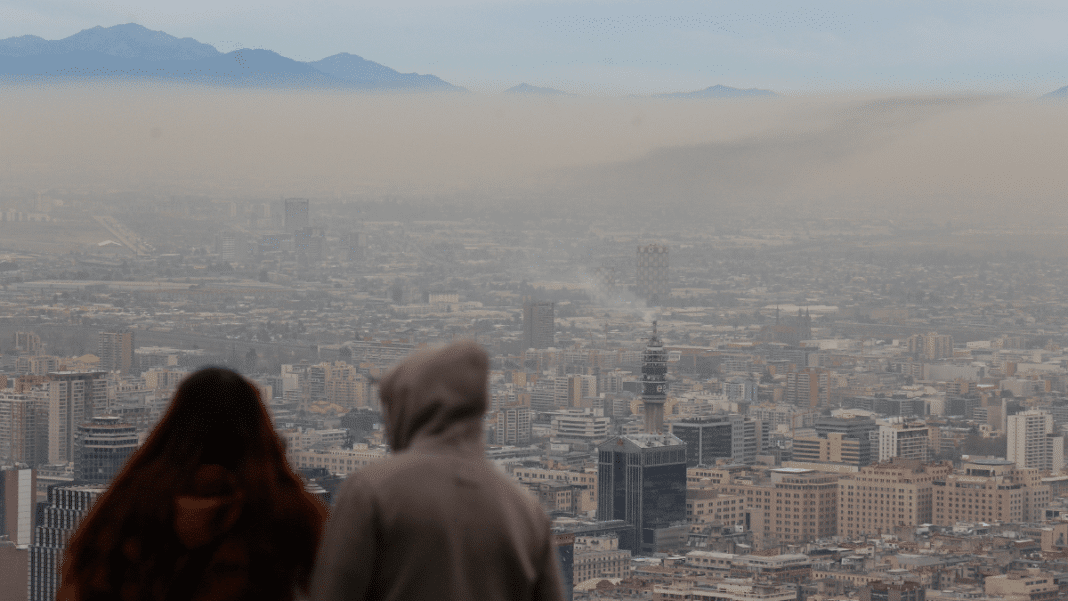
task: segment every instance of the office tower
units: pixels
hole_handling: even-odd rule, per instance
[[[953,339],[951,335],[940,335],[936,332],[929,332],[931,333],[913,335],[908,338],[908,348],[910,353],[924,359],[931,360],[936,360],[953,356]]]
[[[222,261],[233,262],[241,264],[248,262],[250,255],[248,238],[244,233],[235,231],[227,231],[219,234],[216,239],[216,251]]]
[[[523,339],[524,349],[540,349],[551,348],[555,346],[554,303],[526,299],[523,308]]]
[[[1054,435],[1054,422],[1052,414],[1048,412],[1032,409],[1007,417],[1007,459],[1020,468],[1034,468],[1044,472],[1051,472],[1056,476],[1064,466],[1063,437]]]
[[[933,524],[950,527],[960,521],[1013,523],[1042,521],[1043,510],[1050,501],[1050,487],[1042,483],[1040,471],[1033,468],[1020,468],[1010,460],[994,459],[977,459],[964,462],[960,471],[933,482]]]
[[[28,332],[16,332],[14,335],[14,345],[16,353],[22,353],[32,355],[36,355],[41,353],[43,348],[40,337],[36,333]]]
[[[495,445],[510,445],[517,446],[530,444],[532,435],[532,411],[527,407],[505,407],[498,410],[496,415]]]
[[[812,409],[828,406],[830,402],[829,389],[829,376],[827,370],[816,368],[804,368],[797,371],[793,371],[786,374],[786,382],[785,399],[787,403],[801,407]]]
[[[562,581],[565,601],[572,601],[574,592],[575,552],[575,536],[573,533],[561,532],[554,532],[552,536],[553,542],[560,568],[560,573]]]
[[[0,536],[5,536],[17,545],[31,545],[36,509],[36,472],[33,468],[19,467],[0,467]]]
[[[642,553],[657,552],[657,531],[686,522],[686,445],[674,435],[637,434],[628,436],[613,437],[598,446],[598,497],[597,520],[602,521],[622,519],[633,527],[633,538],[637,543],[635,551]]]
[[[78,426],[94,415],[102,414],[106,411],[107,399],[107,389],[106,372],[53,372],[44,384],[48,407],[48,463],[66,463],[74,460],[74,436]]]
[[[922,461],[928,461],[932,458],[930,430],[923,422],[908,422],[885,425],[878,425],[878,455],[875,461],[884,462],[896,457],[904,459],[914,459]]]
[[[341,250],[340,256],[349,261],[360,261],[365,257],[366,235],[361,232],[349,232],[340,238]]]
[[[294,235],[294,246],[299,258],[307,261],[311,261],[315,262],[324,260],[326,256],[325,231],[323,228],[304,227],[296,231]]]
[[[129,457],[138,447],[138,433],[133,425],[125,423],[117,416],[97,416],[79,426],[74,441],[75,456],[74,461],[75,479],[81,483],[107,485],[122,468]]]
[[[48,492],[48,503],[41,512],[35,528],[34,540],[30,548],[29,566],[29,601],[55,601],[58,590],[59,568],[63,554],[70,539],[77,529],[81,520],[87,515],[93,503],[106,491],[106,487],[101,485],[73,485],[50,488]]]
[[[294,234],[300,230],[309,226],[309,203],[308,199],[294,198],[284,200],[284,232]]]
[[[754,421],[735,414],[717,415],[685,419],[671,423],[671,433],[685,443],[687,448],[686,461],[688,467],[715,465],[717,459],[726,459],[733,463],[754,463],[760,446]]]
[[[666,375],[667,371],[667,354],[657,333],[657,325],[654,320],[652,335],[646,348],[642,353],[641,382],[641,398],[644,406],[645,422],[645,433],[650,434],[663,434],[663,420],[667,389]]]
[[[757,402],[757,381],[753,379],[744,377],[737,376],[728,379],[722,383],[722,393],[731,401],[753,403]]]
[[[651,305],[659,304],[667,300],[670,296],[669,271],[669,252],[666,246],[652,244],[637,247],[636,292],[637,296]]]
[[[130,330],[100,332],[99,345],[100,368],[109,371],[117,371],[124,375],[132,375],[136,368],[134,349],[134,332]]]
[[[24,464],[32,468],[48,462],[48,406],[46,397],[42,391],[26,393],[0,392],[0,463]]]
[[[894,458],[888,463],[875,464],[863,467],[856,473],[846,475],[838,484],[838,536],[852,538],[895,532],[899,529],[911,529],[920,524],[931,523],[933,519],[933,488],[935,480],[941,480],[953,474],[952,464],[948,462],[932,464],[913,459]]]

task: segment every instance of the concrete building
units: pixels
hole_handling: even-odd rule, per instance
[[[602,441],[609,436],[611,429],[611,418],[595,414],[592,410],[580,409],[566,410],[552,413],[551,422],[551,431],[554,438],[594,443]]]
[[[1064,438],[1054,434],[1054,420],[1051,413],[1034,409],[1008,416],[1007,421],[1007,458],[1021,468],[1034,468],[1044,472],[1059,473],[1064,467]]]
[[[530,444],[532,436],[532,410],[527,407],[521,406],[517,407],[503,407],[496,412],[495,444],[517,446]]]
[[[33,543],[30,548],[29,567],[29,601],[55,601],[58,590],[59,578],[58,568],[67,543],[78,527],[80,522],[88,513],[93,503],[106,491],[106,487],[101,485],[74,485],[49,488],[47,504],[40,513],[40,520],[36,525]]]
[[[122,330],[118,331],[109,331],[101,332],[99,336],[98,355],[100,359],[99,368],[108,371],[117,371],[124,375],[133,375],[137,369],[134,350],[135,345],[134,332],[130,330]]]
[[[930,333],[913,335],[908,338],[908,347],[909,353],[917,356],[920,358],[933,361],[953,356],[953,337],[949,335],[940,335],[936,332],[928,332]]]
[[[1014,523],[1043,520],[1043,509],[1050,501],[1049,485],[1042,484],[1039,470],[1031,468],[1018,468],[1013,461],[998,459],[974,459],[964,461],[961,471],[933,481],[933,506],[931,523],[942,526],[951,526],[961,521]]]
[[[309,226],[309,200],[300,198],[290,198],[284,200],[284,229],[286,233],[293,234],[300,230]]]
[[[591,579],[610,578],[628,578],[631,572],[631,552],[619,548],[619,539],[615,537],[601,537],[575,536],[574,574],[575,582],[580,583]]]
[[[871,583],[861,589],[860,597],[861,601],[926,601],[926,587],[919,582],[902,580],[895,582],[880,580]]]
[[[549,302],[526,299],[523,306],[523,341],[524,349],[545,349],[555,347],[554,303]]]
[[[637,434],[611,438],[598,446],[598,499],[597,520],[602,521],[622,519],[632,526],[637,553],[654,553],[658,546],[658,531],[686,524],[686,445],[674,435]]]
[[[1023,570],[1015,570],[1005,574],[987,575],[984,581],[984,591],[987,596],[1008,601],[1040,601],[1051,600],[1059,598],[1059,592],[1058,579],[1056,575],[1033,568]]]
[[[814,409],[830,405],[829,375],[828,371],[820,368],[808,367],[786,373],[785,401],[789,404],[808,409]]]
[[[947,462],[932,464],[913,459],[894,458],[888,462],[865,466],[856,473],[843,477],[838,483],[838,497],[839,501],[837,531],[839,536],[850,538],[875,535],[881,533],[895,533],[897,529],[915,528],[918,524],[931,523],[933,516],[933,484],[935,480],[945,478],[953,473],[952,465]]]
[[[36,333],[30,332],[17,332],[13,335],[14,341],[14,349],[16,353],[22,353],[30,355],[37,355],[42,352],[43,346],[40,337]]]
[[[637,247],[636,290],[637,296],[651,305],[661,304],[669,298],[671,293],[669,271],[669,251],[666,246],[652,244]]]
[[[48,462],[48,406],[42,391],[28,393],[0,392],[0,463],[23,464],[32,467]]]
[[[66,463],[74,460],[74,438],[77,426],[93,416],[107,412],[107,387],[106,372],[54,372],[49,375],[44,387],[48,405],[48,463]]]
[[[876,461],[885,462],[895,457],[918,460],[922,462],[929,461],[933,455],[931,447],[930,429],[922,422],[907,422],[903,423],[881,424],[878,427],[878,450]]]
[[[118,416],[95,416],[88,422],[79,425],[74,441],[74,467],[76,480],[82,483],[108,485],[125,464],[127,460],[139,446],[139,437],[136,427],[122,421]]]
[[[0,467],[0,536],[4,536],[19,546],[27,546],[31,544],[34,530],[36,513],[36,469],[20,467]]]

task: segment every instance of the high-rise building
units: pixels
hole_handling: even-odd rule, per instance
[[[300,230],[309,226],[309,199],[290,198],[284,200],[284,229],[286,233],[294,234]]]
[[[922,461],[929,461],[932,457],[930,429],[924,422],[907,422],[903,423],[883,424],[878,426],[878,453],[875,461],[884,462],[896,457],[906,459],[914,459]]]
[[[36,333],[30,332],[16,332],[14,335],[14,345],[16,353],[23,353],[31,355],[37,355],[41,353],[43,349],[40,337]]]
[[[1054,434],[1054,420],[1052,414],[1046,411],[1032,409],[1007,417],[1007,458],[1021,468],[1034,468],[1044,472],[1058,474],[1065,465],[1063,446],[1063,437]]]
[[[686,445],[674,435],[637,434],[610,438],[598,447],[598,497],[597,520],[602,521],[622,519],[634,528],[635,551],[642,553],[657,552],[657,531],[686,523]]]
[[[496,412],[496,420],[495,441],[496,445],[507,445],[520,446],[530,444],[532,433],[532,412],[530,408],[521,406],[515,407],[503,407]]]
[[[74,442],[75,455],[74,460],[75,479],[82,483],[107,485],[122,468],[129,457],[138,447],[138,432],[134,425],[125,423],[117,416],[95,416],[88,422],[79,425]]]
[[[717,459],[726,459],[734,463],[753,463],[760,448],[754,421],[735,414],[721,414],[679,420],[670,424],[671,433],[685,443],[687,448],[686,463],[689,468],[700,465],[709,466],[715,465]]]
[[[953,356],[953,337],[950,335],[940,335],[936,332],[929,332],[931,333],[913,335],[908,338],[908,348],[910,353],[924,359],[931,360],[936,360]]]
[[[366,234],[359,232],[349,232],[340,238],[341,250],[340,256],[349,261],[359,261],[364,259],[367,245]]]
[[[663,433],[664,405],[666,401],[667,385],[666,377],[667,371],[667,354],[657,333],[657,323],[653,321],[653,331],[648,344],[642,355],[642,360],[640,390],[641,397],[644,408],[645,426],[645,433],[654,435]]]
[[[48,462],[48,407],[46,398],[41,391],[28,393],[0,392],[0,463],[24,464],[32,468]]]
[[[1017,467],[1012,461],[1000,459],[972,459],[964,462],[960,471],[933,482],[933,524],[950,527],[959,521],[982,522],[1027,522],[1043,520],[1043,508],[1050,502],[1050,488],[1042,483],[1040,473],[1038,469]]]
[[[216,251],[222,261],[233,262],[243,264],[247,262],[250,257],[248,237],[244,233],[237,231],[228,231],[219,234],[216,238]]]
[[[669,279],[669,252],[666,246],[652,244],[637,247],[636,292],[637,296],[652,305],[664,303],[671,295]]]
[[[15,467],[0,467],[0,536],[6,536],[18,546],[31,545],[36,511],[36,472],[33,468]]]
[[[68,542],[95,501],[106,491],[106,487],[101,485],[71,485],[73,486],[51,487],[48,491],[48,504],[39,515],[40,519],[35,528],[33,543],[30,548],[29,567],[29,586],[28,597],[29,601],[55,601],[59,582],[59,567]]]
[[[818,368],[803,368],[797,371],[791,371],[786,374],[786,380],[785,399],[787,403],[810,409],[828,406],[830,402],[829,385],[829,375],[827,370]]]
[[[890,462],[875,464],[863,467],[856,473],[845,476],[838,484],[838,536],[853,538],[867,535],[872,536],[882,533],[894,533],[901,529],[915,528],[918,524],[931,523],[933,516],[933,482],[945,478],[954,472],[950,462],[936,463],[925,463],[918,460],[894,458]]]
[[[299,258],[307,261],[311,261],[315,262],[324,260],[326,256],[325,229],[321,228],[304,227],[296,231],[294,235],[294,246]]]
[[[816,418],[814,426],[818,436],[825,437],[831,433],[840,433],[846,438],[856,439],[859,443],[859,450],[858,465],[863,466],[872,463],[878,456],[877,450],[873,451],[872,438],[872,433],[878,431],[878,426],[873,419],[860,417],[848,418],[820,416]]]
[[[48,379],[43,385],[47,400],[48,414],[48,463],[66,463],[74,460],[74,437],[78,426],[93,416],[102,414],[106,411],[107,399],[107,389],[106,372],[55,372],[48,375]]]
[[[555,347],[554,303],[526,299],[523,308],[523,339],[524,349],[542,349]]]
[[[100,332],[99,345],[100,368],[109,371],[117,371],[124,375],[131,375],[137,369],[134,350],[135,346],[134,332],[130,330]]]

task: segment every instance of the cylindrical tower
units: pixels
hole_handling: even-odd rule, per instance
[[[641,394],[644,407],[646,432],[650,434],[663,434],[664,405],[666,400],[667,384],[666,380],[667,366],[667,355],[657,333],[656,321],[653,321],[653,332],[648,345],[643,352],[642,362]]]

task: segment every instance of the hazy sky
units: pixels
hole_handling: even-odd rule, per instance
[[[0,2],[0,38],[29,34],[57,40],[89,27],[134,22],[181,37],[192,37],[226,51],[242,47],[267,48],[299,60],[315,60],[340,52],[350,52],[405,72],[432,73],[474,90],[497,91],[523,81],[591,94],[643,93],[700,89],[715,84],[811,93],[840,92],[860,89],[902,92],[1009,92],[1035,96],[1068,84],[1068,3],[1061,1],[904,0],[864,2],[836,1],[757,0],[744,3],[665,0],[639,2],[611,0],[571,2],[503,0],[364,0],[360,2],[275,0],[150,0],[146,1],[4,0]]]

